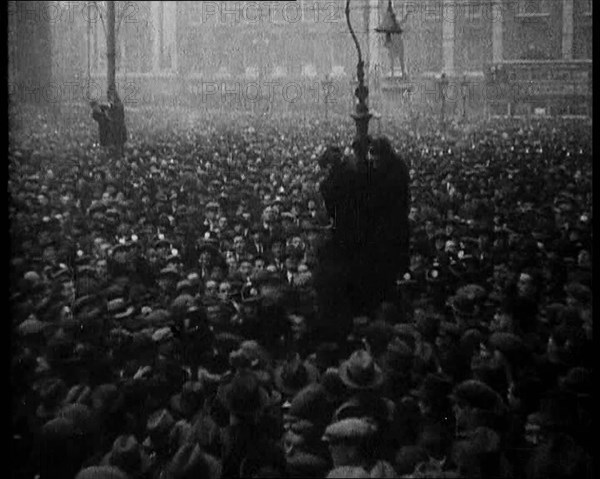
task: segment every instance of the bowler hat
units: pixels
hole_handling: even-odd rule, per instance
[[[384,378],[381,369],[375,363],[371,355],[366,350],[356,350],[347,361],[343,362],[339,369],[339,375],[344,384],[351,389],[364,390],[374,389],[382,385]]]

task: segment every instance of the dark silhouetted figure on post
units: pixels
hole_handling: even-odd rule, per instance
[[[409,261],[409,173],[405,162],[395,154],[388,140],[383,137],[369,141],[367,161],[359,161],[354,154],[344,156],[338,148],[329,148],[320,159],[320,167],[326,170],[326,177],[320,185],[320,190],[328,212],[334,222],[331,240],[320,251],[320,267],[317,277],[317,288],[319,297],[320,323],[318,328],[327,339],[343,340],[351,328],[353,316],[371,315],[381,301],[395,301],[396,278],[407,270]]]
[[[124,145],[127,139],[127,130],[125,124],[124,106],[115,90],[108,90],[108,103],[99,103],[93,99],[90,103],[92,110],[92,118],[98,123],[99,131],[99,140],[101,146],[110,148],[117,158],[121,158]]]
[[[92,109],[92,118],[98,123],[98,127],[99,141],[101,146],[105,147],[109,147],[111,142],[110,124],[109,113],[108,115],[109,105],[107,104],[102,104],[96,101],[97,100],[93,100],[89,103]]]

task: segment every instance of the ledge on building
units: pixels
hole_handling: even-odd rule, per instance
[[[537,18],[546,18],[551,16],[550,12],[524,12],[520,13],[516,13],[515,17],[520,19]]]

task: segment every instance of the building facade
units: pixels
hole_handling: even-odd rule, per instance
[[[325,80],[335,80],[351,104],[357,56],[344,16],[345,0],[300,0],[293,2],[212,1],[194,2],[171,2],[157,1],[117,2],[117,76],[122,82],[135,81],[135,89],[166,94],[199,82],[223,81],[260,82],[296,81],[318,90]],[[519,59],[552,60],[592,59],[592,0],[393,0],[392,5],[403,26],[404,58],[410,80],[436,79],[443,71],[450,78],[483,77],[489,64]],[[52,75],[58,81],[101,79],[106,73],[106,41],[104,31],[103,2],[51,2],[55,5],[50,24],[52,31]],[[382,36],[374,32],[388,7],[388,0],[353,0],[350,5],[351,17],[367,66],[372,91],[377,88],[376,78],[392,75],[390,56]]]

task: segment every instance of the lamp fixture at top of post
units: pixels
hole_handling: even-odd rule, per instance
[[[391,43],[391,36],[394,34],[402,34],[403,31],[398,22],[394,11],[392,7],[392,2],[393,1],[389,0],[387,9],[383,19],[379,25],[379,26],[375,28],[375,31],[379,33],[385,33],[386,37],[385,43],[386,47],[389,47]]]

